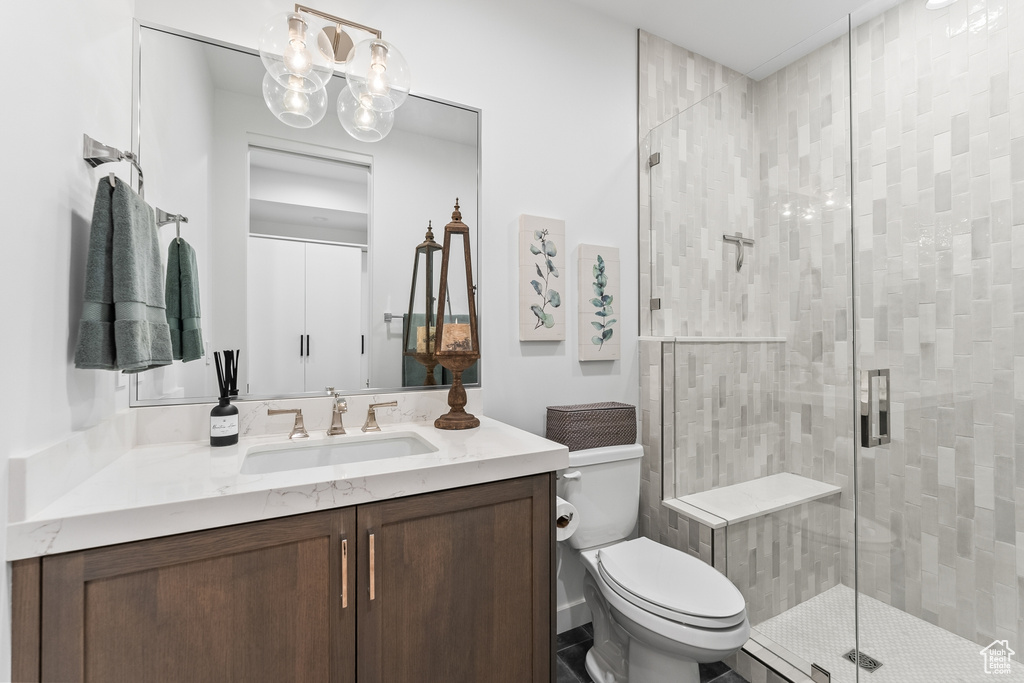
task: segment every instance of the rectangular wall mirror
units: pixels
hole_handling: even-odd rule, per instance
[[[240,349],[239,399],[323,395],[327,385],[348,394],[422,389],[427,373],[402,351],[415,253],[431,222],[439,243],[457,197],[464,221],[474,230],[471,242],[475,281],[479,281],[479,217],[480,111],[414,94],[396,111],[394,127],[384,140],[368,144],[349,137],[336,117],[336,97],[346,82],[337,74],[329,85],[327,113],[317,125],[299,130],[278,121],[265,104],[262,91],[264,68],[256,51],[146,25],[136,25],[134,148],[145,172],[146,200],[153,206],[188,218],[179,235],[196,249],[205,357],[132,376],[131,406],[215,401],[217,386],[212,354],[215,350]],[[160,227],[164,263],[175,225]],[[463,376],[467,384],[480,381],[476,366]],[[450,378],[437,367],[435,380],[443,384]]]

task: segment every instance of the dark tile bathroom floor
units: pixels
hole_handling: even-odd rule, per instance
[[[593,633],[591,623],[557,635],[557,676],[556,683],[594,683],[586,671],[585,657],[593,642]],[[700,683],[749,683],[721,662],[716,663],[700,665]]]

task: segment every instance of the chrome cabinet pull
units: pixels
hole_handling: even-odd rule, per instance
[[[369,598],[372,602],[375,598],[375,537],[374,533],[369,533]]]
[[[868,448],[891,443],[890,398],[890,369],[885,369],[861,370],[860,405],[861,435],[861,447]],[[877,377],[878,389],[876,398],[875,381]],[[877,437],[874,430],[877,423],[878,431]],[[875,409],[877,399],[877,415]]]
[[[348,574],[348,556],[347,539],[342,539],[341,544],[341,553],[342,571],[341,575],[342,585],[342,591],[341,595],[342,603],[342,609],[347,608],[348,602],[347,590]]]

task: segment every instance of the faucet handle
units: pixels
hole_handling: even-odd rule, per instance
[[[268,409],[267,414],[270,416],[284,414],[294,414],[295,416],[292,430],[289,435],[289,439],[304,439],[310,437],[304,426],[304,422],[301,409]]]
[[[363,432],[376,431],[381,431],[376,419],[375,409],[381,407],[394,407],[398,405],[398,401],[389,401],[391,402],[373,403],[369,405],[366,421],[361,429]]]

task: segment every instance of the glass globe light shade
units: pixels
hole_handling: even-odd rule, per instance
[[[268,72],[263,79],[263,93],[265,102],[272,113],[282,122],[292,127],[299,128],[309,128],[322,120],[326,112],[328,99],[326,89],[322,88],[314,92],[305,92],[283,86],[273,78]],[[292,76],[293,80],[297,85],[300,81],[300,77]]]
[[[371,109],[381,112],[390,112],[399,107],[405,100],[409,93],[411,80],[408,64],[396,47],[386,41],[375,38],[361,42],[353,47],[346,60],[345,72],[351,91]]]
[[[325,23],[314,16],[291,12],[274,16],[264,27],[259,38],[259,50],[262,61],[268,72],[279,84],[289,89],[309,93],[322,89],[334,74],[334,58],[331,42],[323,30]]]
[[[371,109],[355,97],[347,85],[338,95],[337,110],[339,120],[346,131],[354,138],[363,142],[376,142],[387,136],[394,124],[394,111],[381,112]]]

